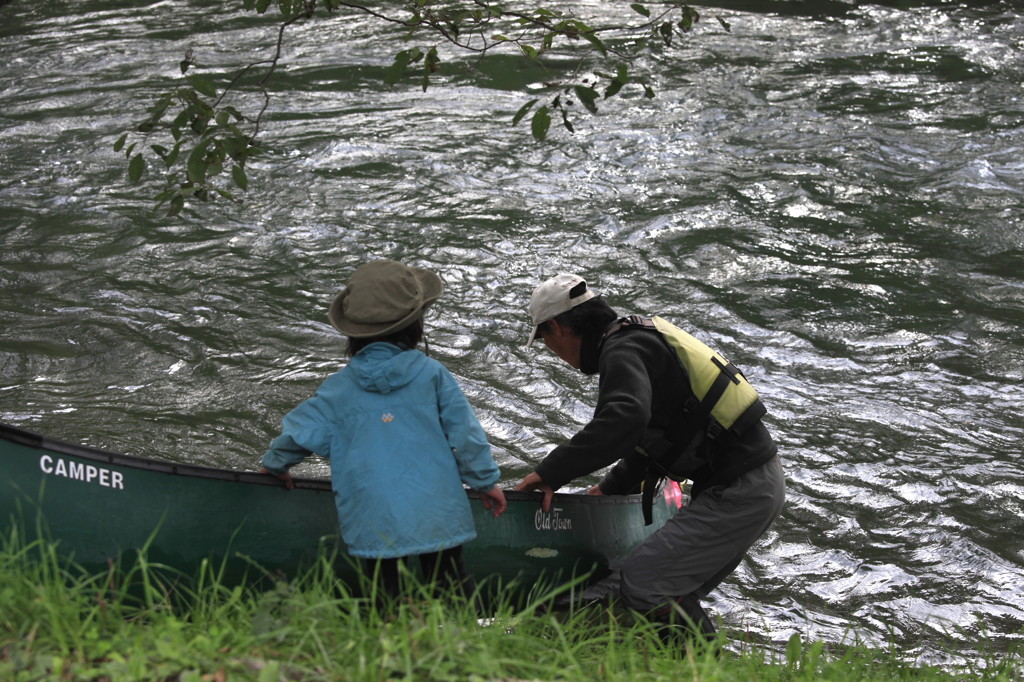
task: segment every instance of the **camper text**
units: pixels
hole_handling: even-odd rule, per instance
[[[88,483],[94,483],[101,486],[124,490],[123,472],[114,471],[89,464],[85,464],[73,461],[69,461],[46,454],[41,456],[39,461],[41,470],[46,474],[74,479]]]

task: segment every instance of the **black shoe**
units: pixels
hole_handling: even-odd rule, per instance
[[[652,613],[650,619],[657,624],[659,637],[666,645],[679,645],[685,648],[695,648],[712,647],[716,656],[722,654],[716,629],[712,621],[694,594],[690,594],[675,599],[672,603]]]
[[[551,603],[551,611],[574,611],[593,606],[607,606],[613,603],[619,594],[620,578],[618,571],[613,571],[610,575],[585,587],[581,590],[574,589],[559,596]]]

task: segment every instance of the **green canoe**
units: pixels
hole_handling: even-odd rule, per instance
[[[293,575],[316,556],[321,544],[340,550],[339,572],[354,577],[338,533],[337,515],[329,480],[295,479],[295,489],[288,491],[271,476],[140,458],[58,441],[0,422],[0,526],[8,534],[13,523],[23,529],[28,542],[40,536],[57,543],[59,553],[88,571],[103,571],[118,557],[132,558],[145,546],[147,560],[194,576],[205,559],[225,565],[227,580],[241,579],[243,575]],[[478,537],[465,545],[464,556],[468,569],[478,578],[527,590],[541,581],[550,582],[591,571],[594,581],[607,575],[619,560],[677,510],[683,500],[677,485],[669,483],[655,499],[653,525],[644,526],[639,496],[607,497],[556,493],[550,513],[540,511],[540,493],[506,492],[509,508],[498,520],[491,517],[470,491]]]

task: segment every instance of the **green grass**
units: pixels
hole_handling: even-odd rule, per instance
[[[300,577],[261,588],[225,585],[213,565],[187,580],[140,557],[131,565],[90,576],[60,557],[52,545],[41,542],[26,543],[13,534],[0,545],[0,680],[388,680],[768,680],[791,681],[1021,679],[1019,651],[985,662],[987,670],[951,672],[901,664],[896,651],[876,651],[856,646],[834,647],[792,639],[784,651],[770,651],[751,644],[729,643],[723,656],[661,643],[651,622],[608,609],[592,608],[570,613],[547,612],[552,593],[524,607],[500,596],[492,607],[493,621],[481,626],[477,613],[464,602],[432,598],[424,591],[396,604],[386,619],[335,579],[328,556]]]

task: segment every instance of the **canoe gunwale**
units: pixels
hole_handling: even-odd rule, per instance
[[[233,482],[245,484],[278,487],[282,485],[280,481],[272,476],[255,472],[238,471],[192,464],[173,462],[113,452],[94,447],[57,440],[23,428],[0,422],[0,439],[35,449],[78,457],[110,465],[159,472],[173,475]],[[555,493],[553,503],[570,500],[575,504],[617,505],[622,504],[640,504],[640,495],[610,496],[596,496],[579,493]],[[296,488],[326,491],[331,491],[330,479],[294,477],[293,481]],[[514,501],[542,500],[542,494],[538,492],[521,492],[505,489],[506,500]],[[480,498],[479,493],[467,490],[468,496],[473,499]]]

